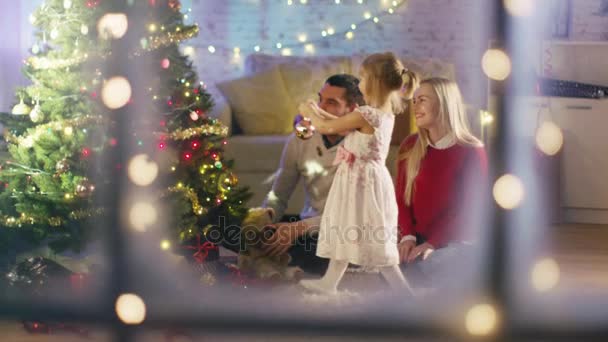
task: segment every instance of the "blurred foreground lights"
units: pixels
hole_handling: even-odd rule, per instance
[[[162,240],[160,244],[161,249],[164,250],[168,250],[170,247],[171,246],[169,241],[167,240]]]
[[[561,129],[554,122],[548,121],[544,121],[538,129],[536,133],[536,143],[538,147],[541,151],[547,155],[554,155],[558,153],[562,147],[563,143],[563,135]]]
[[[524,188],[523,184],[519,178],[511,174],[507,174],[500,177],[495,183],[493,187],[493,196],[498,205],[505,209],[513,209],[519,206],[523,200],[524,196]]]
[[[305,52],[310,53],[308,54],[313,54],[315,51],[315,46],[312,44],[306,44],[304,47]]]
[[[139,232],[145,232],[147,229],[147,227],[157,222],[157,212],[155,208],[152,204],[144,202],[136,202],[131,208],[129,214],[129,219],[130,223],[135,230]]]
[[[101,18],[98,22],[97,26],[98,32],[101,38],[106,39],[119,39],[123,37],[127,31],[128,27],[128,21],[127,16],[123,13],[108,13]]]
[[[465,326],[468,333],[475,336],[487,336],[493,333],[496,329],[498,321],[498,316],[494,307],[488,304],[479,304],[474,306],[466,313],[465,322]]]
[[[494,80],[500,81],[504,80],[508,77],[511,72],[511,62],[509,56],[503,51],[499,49],[488,49],[484,54],[482,58],[482,68],[485,74],[490,78]]]
[[[139,154],[132,158],[129,163],[128,170],[128,174],[131,181],[135,184],[139,186],[147,186],[151,184],[156,178],[158,174],[158,166],[156,162],[150,160],[148,154]]]
[[[134,294],[122,294],[117,298],[115,307],[118,318],[125,324],[134,325],[141,324],[145,320],[146,312],[146,307],[144,301],[138,296]]]
[[[114,77],[105,82],[102,91],[102,100],[105,106],[111,109],[117,109],[122,107],[127,104],[131,97],[131,87],[129,82],[126,78],[122,77]]]
[[[483,111],[480,111],[480,116],[481,124],[484,126],[490,125],[493,122],[494,118],[492,114],[490,112],[481,110]]]
[[[532,15],[535,9],[536,1],[530,0],[503,0],[504,6],[508,13],[513,16],[526,17]]]
[[[533,287],[539,292],[546,292],[554,288],[558,284],[560,276],[560,272],[559,267],[555,260],[549,258],[545,258],[538,261],[533,267],[531,271],[531,279]]]

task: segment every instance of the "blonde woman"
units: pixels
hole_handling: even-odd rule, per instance
[[[399,216],[400,241],[398,246],[401,263],[409,263],[420,258],[425,258],[436,250],[447,246],[452,243],[465,242],[475,238],[475,228],[478,228],[482,212],[478,210],[487,188],[487,162],[486,153],[482,143],[471,133],[459,88],[455,82],[440,78],[431,78],[421,82],[413,97],[413,111],[418,133],[407,137],[401,145],[396,183],[396,193]],[[433,258],[442,253],[434,253]]]
[[[411,92],[417,79],[391,52],[369,55],[362,64],[359,87],[367,105],[358,107],[353,112],[332,120],[330,114],[312,104],[311,122],[320,134],[347,134],[334,162],[339,165],[326,201],[321,222],[316,255],[330,260],[328,268],[321,279],[300,281],[302,286],[315,292],[334,293],[349,263],[358,265],[379,267],[382,274],[394,289],[410,289],[399,268],[399,255],[397,247],[397,207],[393,195],[394,189],[391,177],[385,165],[395,120],[394,115],[402,104],[400,93],[404,87]]]

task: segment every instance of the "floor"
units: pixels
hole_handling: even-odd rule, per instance
[[[608,225],[567,224],[554,227],[551,238],[555,252],[553,256],[559,266],[560,272],[560,285],[577,288],[590,288],[608,290]],[[91,337],[84,337],[62,333],[50,335],[33,335],[25,332],[19,323],[10,322],[0,322],[0,341],[89,341],[111,341],[110,336],[107,331],[93,328]],[[251,336],[229,335],[231,336],[211,335],[199,336],[194,339],[176,336],[168,340],[164,333],[152,332],[140,337],[137,341],[189,341],[196,340],[215,341],[219,340],[248,341],[307,341],[311,337]],[[356,290],[356,282],[351,274],[349,287]],[[342,340],[342,338],[326,337],[321,340]],[[372,282],[380,281],[372,277]],[[344,340],[354,340],[351,338],[344,338]]]

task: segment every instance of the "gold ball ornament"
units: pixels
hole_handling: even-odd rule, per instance
[[[70,168],[68,160],[65,158],[61,160],[59,160],[56,164],[56,172],[60,174],[69,171]]]
[[[82,198],[90,196],[93,191],[95,190],[95,186],[88,179],[84,179],[78,183],[76,187],[76,192],[78,196]]]
[[[12,114],[15,115],[26,115],[30,113],[31,112],[31,108],[23,102],[23,99],[21,99],[19,104],[15,105],[12,109]]]
[[[231,190],[238,182],[238,180],[236,176],[232,173],[222,173],[218,181],[218,187],[221,192],[227,192]]]

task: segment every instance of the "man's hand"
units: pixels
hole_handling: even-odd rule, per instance
[[[399,255],[400,259],[400,263],[407,262],[409,254],[416,246],[416,242],[413,240],[406,240],[398,244]]]
[[[274,256],[284,254],[292,246],[294,241],[300,236],[306,232],[306,225],[302,222],[293,222],[289,223],[283,222],[269,226],[275,228],[274,234],[265,242],[263,244],[262,248],[265,254],[269,256]]]
[[[408,256],[407,261],[409,263],[413,261],[418,257],[422,257],[423,260],[427,258],[434,250],[433,246],[427,242],[426,242],[417,246],[411,250]]]

